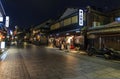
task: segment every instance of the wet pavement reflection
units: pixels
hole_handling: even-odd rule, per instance
[[[28,45],[28,50],[27,48],[26,52],[22,53],[22,55],[28,68],[28,72],[29,70],[31,75],[32,75],[31,78],[33,79],[33,78],[37,79],[38,78],[45,79],[43,78],[48,79],[59,79],[73,77],[73,78],[77,76],[78,75],[75,70],[76,66],[75,68],[76,65],[74,64],[77,64],[77,60],[74,57],[70,56],[65,56],[57,54],[55,54],[55,51],[48,51],[43,47],[39,47],[37,50],[35,45],[35,49],[34,46],[30,47]]]
[[[11,47],[8,51],[8,55],[6,59],[4,61],[0,62],[0,79],[104,79],[112,78],[119,79],[120,77],[120,64],[118,63],[113,63],[111,62],[98,59],[94,59],[86,56],[75,56],[62,53],[59,50],[46,48],[45,46],[26,45],[25,45],[21,46],[15,46]]]

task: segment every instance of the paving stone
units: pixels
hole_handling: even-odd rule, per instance
[[[120,64],[118,64],[104,60],[99,59],[86,56],[74,54],[67,54],[64,52],[59,51],[58,49],[46,48],[42,47],[38,47],[30,45],[29,48],[21,48],[18,49],[17,47],[11,48],[10,47],[8,55],[4,61],[0,62],[0,79],[108,79],[115,79],[120,78]]]

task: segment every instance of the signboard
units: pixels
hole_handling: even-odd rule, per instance
[[[83,18],[84,14],[83,16],[83,10],[81,9],[79,9],[79,25],[82,26],[83,26]]]
[[[5,47],[5,42],[1,42],[1,49],[4,49]]]
[[[0,22],[3,22],[3,17],[0,17]]]
[[[5,26],[8,27],[9,27],[9,16],[6,16]]]

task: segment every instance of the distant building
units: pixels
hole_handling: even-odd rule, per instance
[[[30,39],[30,43],[31,41],[32,43],[40,45],[41,44],[47,44],[47,39],[48,41],[47,37],[48,31],[49,33],[50,25],[53,21],[51,19],[49,20],[48,20],[36,26],[33,26],[35,27],[31,29]]]

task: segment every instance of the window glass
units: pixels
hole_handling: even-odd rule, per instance
[[[77,23],[78,23],[78,16],[73,16],[72,19],[72,24]]]
[[[65,19],[64,22],[64,26],[70,25],[71,23],[71,18],[67,18],[69,19]]]
[[[60,23],[57,23],[51,26],[51,30],[54,30],[59,28],[60,27]]]

